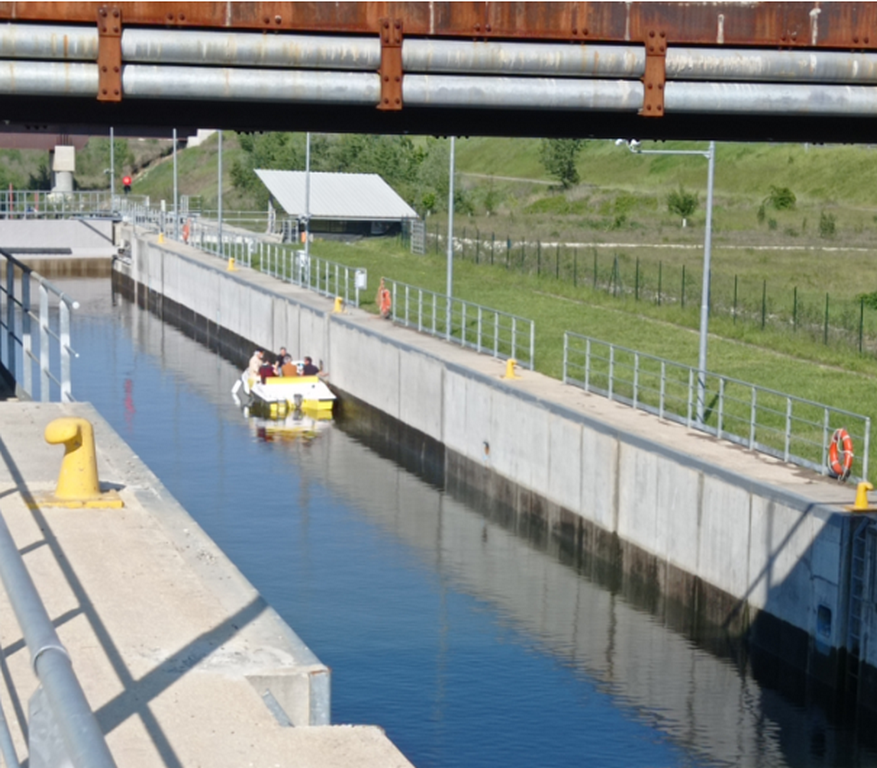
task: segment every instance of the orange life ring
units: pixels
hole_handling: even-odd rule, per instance
[[[190,225],[191,221],[189,218],[185,223],[182,229],[182,233],[183,241],[187,243],[190,235]]]
[[[386,287],[382,287],[379,292],[379,307],[381,316],[385,318],[389,317],[391,310],[391,296],[390,292]]]
[[[843,428],[839,428],[833,433],[831,443],[829,447],[829,463],[832,473],[839,478],[845,479],[849,476],[854,457],[852,440],[848,432]]]

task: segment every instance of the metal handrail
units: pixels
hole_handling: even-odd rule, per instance
[[[828,475],[829,446],[835,429],[845,428],[862,451],[861,479],[867,479],[870,447],[870,417],[854,413],[718,374],[707,372],[705,384],[707,408],[702,423],[696,417],[698,369],[689,366],[567,331],[564,335],[563,382],[636,408],[797,465]]]
[[[229,231],[199,217],[183,217],[191,223],[187,244],[224,259],[233,258],[236,262],[281,280],[315,291],[321,295],[333,297],[341,296],[346,303],[358,307],[360,303],[360,290],[365,287],[367,276],[366,270],[323,259],[286,245],[269,242],[258,235]]]
[[[490,354],[494,357],[512,358],[532,371],[534,367],[535,339],[535,322],[528,319],[400,282],[383,277],[384,284],[391,293],[392,303],[391,320],[407,327],[415,327],[418,331],[454,342],[481,353]]]
[[[0,218],[30,219],[45,218],[72,218],[82,216],[111,216],[118,212],[128,210],[140,205],[149,206],[149,197],[137,195],[114,195],[107,191],[63,191],[27,190],[1,190],[0,195]]]
[[[32,667],[42,687],[52,717],[59,730],[69,761],[78,768],[114,768],[116,764],[73,670],[69,655],[60,640],[21,557],[4,519],[0,514],[0,577],[30,653]],[[31,727],[30,734],[31,755],[37,736]]]
[[[70,357],[78,357],[78,353],[70,347],[70,311],[79,307],[78,303],[5,249],[0,248],[0,258],[6,258],[6,285],[0,284],[0,299],[5,297],[6,313],[0,313],[0,332],[5,331],[6,344],[0,345],[0,362],[26,398],[34,400],[34,389],[32,363],[39,366],[40,400],[47,403],[51,398],[51,381],[60,388],[61,402],[73,402]],[[58,331],[50,325],[49,294],[53,294],[58,298],[59,314]],[[50,370],[52,339],[57,342],[60,360],[60,379]],[[31,296],[31,281],[36,281],[39,288],[39,311],[35,314]],[[38,325],[39,354],[33,352],[32,322]],[[17,348],[21,349],[23,370],[20,383],[17,376]],[[16,268],[21,272],[20,297],[16,295]]]

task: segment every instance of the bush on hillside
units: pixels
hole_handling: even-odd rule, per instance
[[[819,230],[820,236],[824,238],[833,237],[836,233],[836,220],[834,215],[823,210],[820,215]]]
[[[563,188],[567,189],[578,183],[580,179],[576,166],[577,157],[584,144],[584,140],[578,139],[543,139],[540,145],[540,159],[547,172],[558,180]]]
[[[698,197],[696,193],[686,191],[680,183],[679,189],[673,191],[668,195],[667,202],[669,212],[673,213],[682,218],[683,226],[686,226],[687,220],[696,210],[699,204]]]
[[[770,193],[766,199],[773,208],[778,211],[785,210],[790,210],[794,208],[796,204],[796,197],[792,190],[787,187],[779,187],[772,185],[770,187]]]

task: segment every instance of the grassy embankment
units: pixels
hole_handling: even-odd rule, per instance
[[[707,161],[695,157],[634,155],[608,141],[587,142],[578,161],[581,183],[566,192],[553,188],[538,159],[538,140],[470,139],[457,141],[458,183],[473,213],[456,219],[455,234],[469,239],[466,256],[456,261],[455,290],[460,297],[536,320],[538,369],[552,376],[561,375],[563,330],[569,330],[688,364],[696,363]],[[877,266],[870,245],[877,232],[877,205],[870,192],[877,187],[877,153],[866,147],[728,144],[718,145],[713,226],[713,301],[724,306],[711,315],[710,370],[877,418],[877,320],[870,309],[864,321],[864,356],[832,334],[825,345],[821,320],[825,294],[830,293],[832,324],[842,306],[847,315],[857,312],[856,296],[877,290]],[[373,289],[380,274],[429,289],[444,291],[446,216],[440,212],[427,218],[429,235],[440,234],[439,253],[415,258],[385,240],[345,245],[318,240],[313,252],[332,260],[368,268]],[[216,138],[180,154],[180,193],[201,196],[204,208],[216,207]],[[172,166],[167,158],[135,178],[135,192],[169,200],[172,195]],[[228,132],[224,144],[224,210],[252,209],[252,204],[233,190],[229,170],[240,149]],[[700,206],[685,228],[667,209],[667,193],[681,186],[699,196]],[[768,204],[760,221],[757,213],[773,186],[791,188],[798,200],[790,210],[775,210]],[[513,240],[511,264],[524,240],[528,273],[504,269],[505,238]],[[483,263],[491,234],[499,244],[493,268]],[[728,308],[735,276],[739,287],[737,322]],[[789,319],[796,288],[801,316],[795,332]],[[596,257],[602,290],[593,290],[593,262]],[[762,291],[767,292],[765,329],[760,324]],[[557,243],[570,244],[560,250],[560,279],[555,279]],[[480,265],[473,264],[475,233],[480,240]],[[691,148],[706,145],[667,143],[658,148]],[[659,306],[656,299],[659,267],[664,297]],[[683,265],[687,297],[684,309],[680,300]],[[540,250],[542,275],[536,275],[535,249]],[[641,300],[633,300],[635,284]]]

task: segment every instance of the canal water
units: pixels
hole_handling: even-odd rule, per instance
[[[649,611],[621,589],[617,573],[597,578],[582,558],[559,551],[537,537],[527,537],[381,455],[342,424],[303,437],[272,433],[244,415],[229,394],[239,371],[228,362],[110,290],[109,280],[55,281],[82,303],[73,321],[75,399],[91,402],[333,673],[333,722],[378,724],[417,767],[668,766],[877,766],[877,751],[861,737],[861,727],[819,703],[806,687],[782,686],[773,661],[761,665],[714,633],[692,638],[668,626],[668,616]]]

